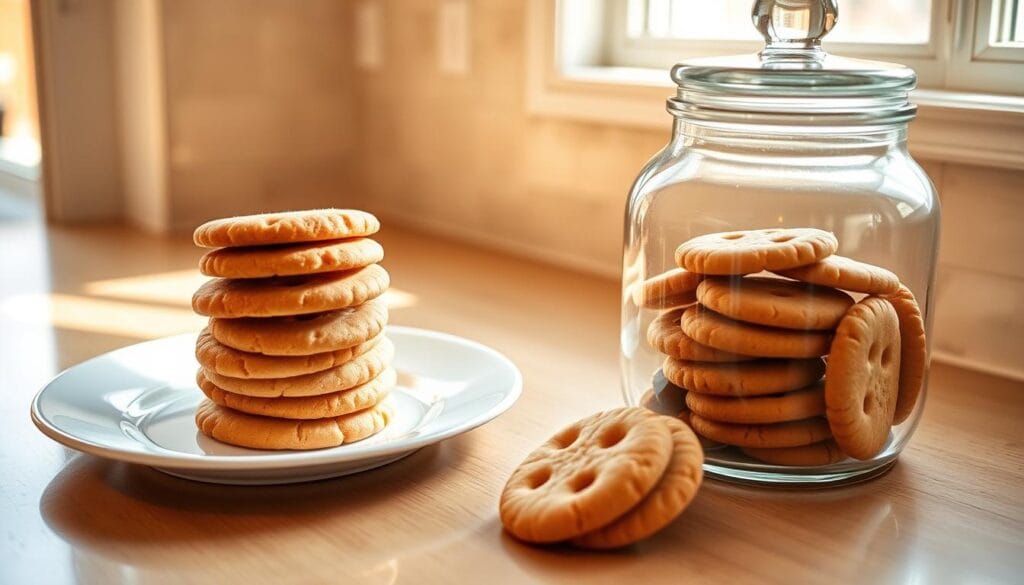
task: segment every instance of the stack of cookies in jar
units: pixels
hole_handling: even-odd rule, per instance
[[[370,213],[354,210],[324,209],[229,218],[209,222],[194,230],[195,244],[212,249],[200,259],[200,272],[211,277],[192,297],[193,309],[210,320],[196,342],[197,384],[206,397],[195,414],[200,432],[220,442],[256,449],[313,449],[331,447],[364,439],[384,429],[392,415],[386,399],[398,375],[391,365],[395,348],[383,334],[389,311],[380,296],[389,288],[389,274],[379,263],[385,255],[381,245],[369,237],[379,230],[380,222]]]
[[[642,403],[653,410],[683,418],[702,439],[706,448],[732,446],[756,461],[779,465],[824,465],[850,458],[869,460],[886,450],[891,428],[909,418],[922,389],[926,367],[925,330],[921,312],[910,290],[890,270],[836,255],[840,243],[832,233],[810,228],[779,228],[706,234],[681,243],[674,254],[678,267],[636,285],[633,299],[641,306],[659,311],[647,329],[647,342],[666,357]]]

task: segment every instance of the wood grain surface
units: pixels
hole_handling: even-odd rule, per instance
[[[351,477],[290,486],[230,487],[189,482],[149,469],[76,454],[48,440],[31,425],[28,405],[34,393],[55,372],[94,355],[144,339],[196,328],[188,309],[189,288],[202,281],[193,271],[200,252],[186,239],[154,239],[117,228],[45,229],[31,223],[0,226],[0,389],[0,583],[510,583],[1021,583],[1024,562],[1024,385],[945,366],[933,366],[925,417],[894,470],[874,481],[846,488],[812,491],[753,490],[708,480],[687,512],[663,533],[633,549],[603,554],[524,546],[502,533],[497,517],[497,497],[507,476],[526,454],[566,422],[621,403],[617,363],[618,289],[615,283],[387,227],[381,237],[396,293],[392,323],[442,330],[481,341],[507,354],[524,372],[524,395],[512,410],[486,426],[417,453],[393,465]]]

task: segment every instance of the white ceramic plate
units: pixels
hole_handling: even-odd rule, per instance
[[[198,365],[194,358],[195,334],[180,335],[129,346],[81,363],[61,373],[39,392],[32,403],[31,414],[35,425],[49,437],[69,447],[98,456],[152,466],[171,475],[207,482],[235,484],[269,484],[301,482],[354,473],[390,463],[423,447],[476,428],[509,409],[521,393],[522,377],[513,363],[495,350],[459,337],[423,329],[389,326],[386,333],[396,346],[394,365],[399,373],[398,385],[389,398],[396,414],[386,430],[366,440],[334,448],[309,451],[261,451],[235,447],[215,441],[199,433],[194,422],[194,411],[203,396],[193,380]]]

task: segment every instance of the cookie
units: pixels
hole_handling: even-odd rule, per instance
[[[665,417],[664,422],[671,432],[673,447],[671,459],[664,473],[647,496],[634,507],[610,524],[572,540],[572,544],[585,548],[596,549],[607,549],[625,546],[651,536],[665,527],[681,514],[696,495],[703,478],[703,452],[696,436],[686,424],[677,419]]]
[[[192,307],[195,312],[207,316],[225,318],[287,316],[314,313],[345,308],[362,304],[383,294],[389,286],[389,275],[380,265],[374,264],[365,267],[346,271],[301,276],[279,277],[261,279],[213,279],[203,284],[193,296]]]
[[[820,358],[804,359],[767,359],[738,363],[702,363],[666,358],[662,370],[669,381],[691,392],[730,397],[746,397],[776,394],[806,387],[819,380],[825,371],[825,364]]]
[[[381,261],[384,257],[383,247],[375,241],[367,238],[350,239],[279,246],[266,246],[242,248],[221,248],[206,253],[200,260],[200,271],[206,276],[232,278],[261,278],[300,275],[347,270],[367,266]]]
[[[218,219],[203,224],[194,231],[193,240],[196,245],[209,248],[243,246],[257,246],[317,241],[369,236],[380,230],[380,222],[371,214],[363,211],[343,209],[317,209],[310,210],[273,213]]]
[[[263,379],[292,377],[321,371],[341,365],[369,351],[383,338],[379,335],[365,342],[348,348],[302,356],[269,356],[257,353],[244,352],[230,347],[216,340],[206,327],[200,334],[197,341],[195,353],[197,360],[203,368],[225,376],[240,378]]]
[[[647,330],[647,340],[650,345],[661,353],[676,358],[694,361],[713,362],[730,362],[750,360],[755,358],[722,351],[699,344],[684,333],[680,325],[680,319],[684,312],[699,310],[694,307],[684,309],[676,309],[663,313],[652,321]]]
[[[710,277],[698,285],[696,296],[702,305],[726,317],[743,322],[790,329],[807,330],[833,330],[854,301],[848,294],[830,287],[820,287],[776,278],[754,277],[734,278]]]
[[[712,233],[696,237],[683,243],[676,249],[675,256],[677,265],[691,272],[714,275],[739,275],[756,273],[765,270],[773,271],[799,267],[817,262],[835,253],[839,245],[833,234],[813,228],[772,228],[768,229]]]
[[[506,530],[520,540],[538,543],[551,543],[575,538],[608,525],[639,503],[651,490],[662,476],[672,457],[673,447],[672,434],[661,416],[640,408],[619,408],[592,415],[566,427],[528,456],[511,475],[501,494],[499,508],[501,521]]]
[[[905,421],[911,414],[923,387],[927,366],[927,349],[924,322],[920,309],[912,292],[905,285],[900,285],[899,291],[885,297],[892,305],[898,318],[901,344],[899,386],[894,415],[893,424],[899,424]]]
[[[681,326],[685,334],[699,343],[722,351],[751,356],[785,358],[808,358],[826,355],[829,351],[832,333],[827,331],[802,331],[777,328],[745,323],[727,318],[708,310],[696,310],[692,308],[685,311],[681,318]]]
[[[819,383],[810,387],[785,393],[765,396],[738,398],[717,396],[693,392],[686,395],[686,404],[690,411],[705,419],[721,422],[744,424],[769,424],[798,420],[825,415],[825,405],[823,384]]]
[[[872,296],[864,299],[852,307],[838,326],[827,365],[825,384],[826,415],[837,444],[847,455],[862,460],[869,459],[882,450],[888,438],[896,407],[900,372],[900,334],[897,314],[891,303],[884,299]]]
[[[769,464],[793,466],[816,466],[832,464],[843,460],[845,456],[833,440],[828,440],[804,446],[781,448],[741,448],[742,452],[752,458]]]
[[[314,396],[296,397],[262,398],[243,395],[225,391],[209,381],[201,370],[197,374],[197,384],[206,396],[216,404],[244,413],[278,418],[310,420],[335,417],[360,411],[375,406],[384,400],[396,384],[397,374],[393,368],[386,368],[375,378],[365,383],[347,390]]]
[[[656,309],[676,307],[693,304],[696,300],[695,292],[698,284],[704,279],[704,275],[690,272],[684,269],[674,269],[648,279],[642,283],[634,286],[634,301],[639,307]]]
[[[892,294],[900,289],[900,281],[895,274],[883,268],[844,257],[832,255],[816,263],[787,270],[776,270],[775,272],[783,276],[811,284],[833,287],[849,291],[870,294]]]
[[[212,337],[225,346],[244,352],[265,354],[271,356],[303,356],[342,350],[364,343],[375,338],[383,331],[389,317],[386,303],[379,298],[358,306],[316,314],[267,318],[210,319],[208,328]]]
[[[690,420],[693,430],[699,434],[719,442],[740,447],[772,448],[804,446],[823,441],[831,436],[828,422],[820,417],[781,423],[752,425],[727,423],[712,421],[691,413]]]
[[[339,366],[319,372],[286,378],[268,379],[246,379],[223,376],[209,370],[201,370],[209,381],[226,391],[247,396],[266,398],[316,396],[346,390],[365,383],[376,377],[391,363],[394,353],[394,345],[385,338],[373,348],[364,354]]]
[[[209,400],[204,400],[197,408],[195,419],[197,425],[203,434],[221,442],[254,449],[275,450],[302,450],[326,448],[362,440],[384,429],[392,416],[392,409],[386,403],[358,412],[342,416],[315,420],[293,420],[251,415],[220,406]]]

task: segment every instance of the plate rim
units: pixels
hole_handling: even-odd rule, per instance
[[[194,337],[198,332],[167,336],[128,345],[104,353],[69,367],[50,379],[33,397],[30,412],[33,423],[44,435],[65,446],[84,453],[125,462],[179,470],[246,471],[309,467],[330,464],[340,464],[371,458],[385,457],[419,449],[478,428],[510,409],[522,394],[523,381],[522,374],[514,362],[502,353],[477,341],[445,332],[423,328],[395,325],[388,325],[383,332],[442,339],[449,342],[469,346],[502,362],[513,374],[513,383],[501,401],[487,410],[440,431],[404,441],[370,446],[353,453],[346,453],[338,447],[328,449],[247,455],[202,455],[186,453],[163,454],[155,453],[134,453],[83,439],[59,429],[41,413],[39,404],[44,395],[53,384],[73,370],[88,363],[105,358],[112,354],[132,347],[180,337]]]

